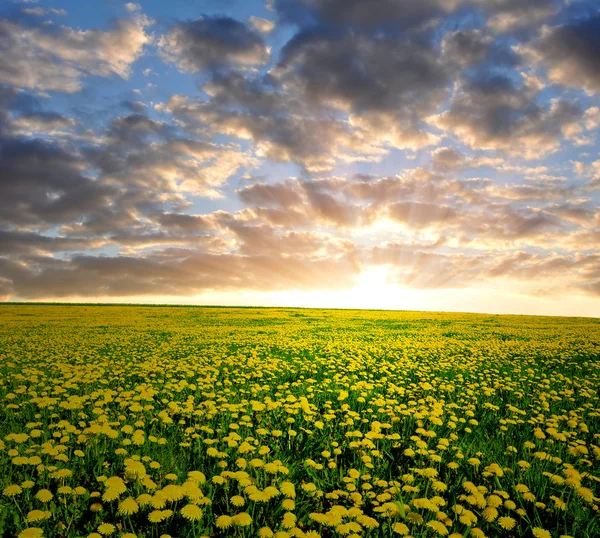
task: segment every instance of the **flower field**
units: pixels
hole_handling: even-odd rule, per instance
[[[9,537],[288,537],[482,537],[600,538],[600,319],[370,311],[179,307],[14,305],[0,305],[0,536]]]

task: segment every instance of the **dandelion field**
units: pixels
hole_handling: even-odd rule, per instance
[[[181,307],[17,305],[0,305],[0,537],[271,537],[484,537],[589,538],[600,537],[600,319],[372,311]]]

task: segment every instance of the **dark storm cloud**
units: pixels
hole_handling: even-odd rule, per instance
[[[527,59],[546,69],[551,81],[566,86],[581,88],[590,94],[600,93],[600,12],[596,12],[593,16],[558,26],[542,28],[539,38],[529,45],[525,45],[519,48]]]
[[[268,51],[261,35],[256,31],[243,23],[229,17],[214,17],[204,16],[194,21],[186,21],[175,24],[159,42],[160,49],[164,59],[177,64],[181,70],[189,72],[196,72],[206,69],[212,69],[230,65],[250,66],[265,63],[268,58]]]

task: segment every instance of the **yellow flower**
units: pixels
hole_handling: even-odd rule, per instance
[[[247,513],[246,512],[242,512],[232,517],[232,523],[237,526],[247,526],[251,525],[253,521],[251,516]]]
[[[499,517],[497,521],[500,526],[504,529],[506,530],[510,530],[514,528],[516,524],[516,520],[510,517]]]
[[[590,503],[594,501],[594,497],[593,492],[589,488],[583,487],[579,487],[577,490],[577,494],[585,501]]]
[[[139,505],[137,501],[131,497],[127,497],[127,498],[120,502],[119,505],[118,512],[125,515],[130,515],[135,513],[139,511]]]
[[[270,527],[261,527],[258,532],[259,538],[271,538],[275,535],[274,534]]]
[[[546,530],[539,527],[534,527],[532,530],[533,534],[535,538],[552,538],[552,536],[550,532]]]
[[[51,501],[53,497],[53,494],[47,489],[42,489],[37,492],[36,497],[38,500],[44,503],[47,503]]]
[[[43,529],[34,527],[31,527],[24,530],[19,533],[17,538],[41,538],[44,536]]]
[[[284,499],[281,504],[282,508],[287,511],[290,511],[295,509],[295,501],[291,499]]]
[[[231,498],[230,500],[233,505],[239,507],[243,506],[245,503],[245,498],[240,495],[236,495],[232,497]]]
[[[22,488],[18,485],[13,484],[6,487],[3,491],[3,495],[10,497],[12,497],[18,495],[22,493]]]
[[[102,535],[107,536],[115,532],[116,529],[114,525],[107,523],[102,523],[97,529],[97,531]]]
[[[154,523],[158,523],[163,521],[169,518],[173,514],[172,510],[154,510],[148,514],[148,518],[150,522]]]
[[[393,528],[393,532],[402,535],[406,535],[409,533],[409,529],[404,523],[398,522],[394,524]]]
[[[215,523],[218,528],[224,529],[228,528],[233,524],[232,519],[230,516],[226,515],[222,515],[217,518]]]
[[[439,521],[428,521],[427,526],[433,529],[437,534],[441,536],[445,536],[448,535],[448,530],[446,526],[442,523]]]
[[[28,512],[27,517],[27,521],[30,522],[35,522],[50,518],[51,516],[51,512],[47,511],[37,510],[38,509]]]
[[[181,509],[181,515],[186,519],[192,521],[196,521],[202,518],[203,513],[201,508],[196,505],[192,504],[188,504]]]
[[[292,512],[286,512],[283,517],[282,522],[282,526],[286,528],[287,529],[293,528],[295,526],[297,518],[296,517]]]

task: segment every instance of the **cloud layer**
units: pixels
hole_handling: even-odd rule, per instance
[[[209,293],[342,292],[354,289],[368,273],[384,269],[389,289],[452,290],[512,288],[531,297],[568,295],[600,302],[600,158],[597,139],[600,126],[600,65],[598,61],[600,14],[592,2],[441,0],[402,1],[274,0],[271,12],[260,3],[237,4],[200,14],[189,11],[177,18],[141,4],[126,3],[96,27],[57,7],[14,3],[0,13],[0,299],[188,297]]]

